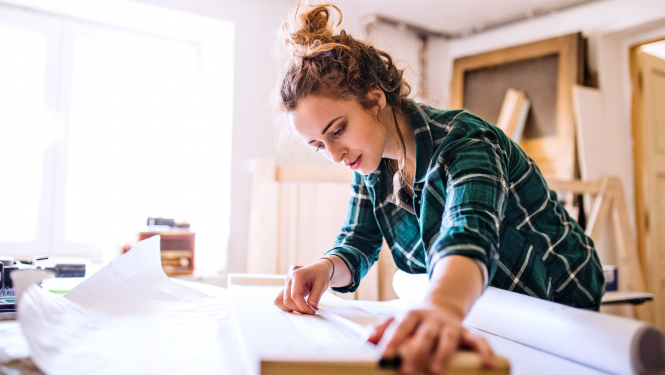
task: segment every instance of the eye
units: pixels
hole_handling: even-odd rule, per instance
[[[333,133],[334,136],[338,136],[344,133],[345,129],[345,125],[344,125],[341,127]]]
[[[320,144],[320,145],[316,147],[315,152],[319,151],[322,147],[323,149],[323,143]]]

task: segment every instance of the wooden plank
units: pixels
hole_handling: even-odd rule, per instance
[[[600,192],[602,183],[601,180],[591,181],[567,180],[547,179],[547,183],[550,188],[555,191],[561,191],[570,192],[574,193],[579,194],[585,193],[594,195]]]
[[[343,206],[348,206],[348,195],[341,201],[338,200],[334,183],[316,183],[315,190],[317,205],[317,214],[315,217],[315,235],[314,242],[310,245],[313,252],[313,257],[317,259],[324,255],[325,252],[333,246],[336,238],[339,233],[346,213],[344,212],[342,217],[338,217],[339,211],[336,207]]]
[[[276,223],[278,206],[273,202],[266,200],[263,194],[271,194],[275,193],[278,186],[274,184],[276,173],[276,165],[274,160],[264,159],[255,159],[251,161],[251,166],[253,178],[251,199],[250,206],[250,216],[248,246],[247,257],[248,255],[248,270],[251,272],[273,273],[276,271],[266,268],[266,264],[263,260],[265,255],[264,245],[269,244],[272,240],[276,240]],[[276,257],[276,250],[266,250]],[[266,183],[273,183],[270,187],[263,186]]]
[[[269,182],[260,182],[258,188],[258,193],[253,202],[254,206],[250,223],[250,239],[248,249],[248,272],[255,273],[276,273],[278,264],[279,200],[279,184],[276,182]]]
[[[288,273],[289,267],[296,264],[297,258],[297,245],[298,201],[298,183],[290,182],[280,182],[279,225],[278,273],[283,274]]]
[[[276,361],[263,361],[261,364],[261,375],[309,375],[313,374],[322,375],[396,375],[400,372],[395,369],[382,369],[378,367],[377,363],[367,362],[328,362],[322,361],[318,362]],[[449,371],[445,374],[484,375],[490,375],[509,374],[509,364],[504,358],[498,357],[495,368],[491,369],[483,369],[478,355],[471,352],[459,352],[452,357],[449,366]]]
[[[320,255],[314,247],[317,241],[316,237],[317,219],[321,214],[318,208],[320,204],[316,194],[317,183],[299,183],[298,203],[297,246],[296,264],[303,266],[310,264],[320,257]]]
[[[385,241],[384,241],[379,257],[379,299],[381,301],[386,301],[396,299],[398,298],[393,288],[393,278],[397,269],[392,254]]]
[[[520,142],[526,121],[528,111],[530,107],[530,102],[523,91],[510,88],[507,90],[496,125],[498,127],[509,137],[516,142]]]
[[[619,253],[620,265],[619,269],[622,275],[619,278],[619,282],[624,284],[624,290],[635,292],[643,292],[647,290],[645,277],[640,263],[635,240],[632,231],[632,227],[629,221],[628,210],[623,189],[621,182],[617,177],[610,180],[610,186],[613,194],[612,217],[614,225],[614,232]],[[653,318],[651,312],[650,306],[644,305],[635,306],[635,314],[638,319],[653,324]]]
[[[358,289],[356,299],[360,300],[373,301],[379,301],[379,266],[377,261],[370,269],[367,274],[362,280]]]
[[[577,134],[576,137],[580,171],[582,180],[587,181],[600,179],[607,174],[607,164],[604,151],[606,148],[607,143],[604,135],[606,131],[605,109],[601,91],[597,89],[575,85],[573,88],[573,105],[575,113]]]
[[[599,240],[601,231],[604,227],[605,222],[609,214],[612,203],[612,192],[609,188],[609,178],[603,178],[600,188],[595,200],[587,223],[587,227],[585,232],[595,243]]]

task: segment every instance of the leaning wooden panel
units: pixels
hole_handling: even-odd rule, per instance
[[[580,51],[582,43],[581,34],[575,33],[554,38],[456,59],[454,63],[451,93],[451,108],[456,109],[467,108],[464,102],[465,92],[465,77],[467,73],[483,69],[500,67],[509,64],[535,59],[542,59],[556,55],[558,59],[554,114],[555,112],[555,135],[521,140],[520,145],[534,160],[545,176],[566,179],[571,179],[575,177],[575,127],[572,98],[572,86],[581,82],[583,62]],[[491,122],[497,119],[486,119]]]

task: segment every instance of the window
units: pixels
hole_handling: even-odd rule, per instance
[[[197,267],[206,274],[224,269],[228,233],[232,82],[232,27],[221,20],[222,39],[212,42],[189,35],[180,38],[81,21],[65,17],[0,7],[0,174],[4,182],[0,187],[0,253],[26,259],[38,254],[83,256],[106,261],[118,256],[125,242],[135,240],[138,232],[144,230],[147,216],[161,216],[189,220],[196,235]]]

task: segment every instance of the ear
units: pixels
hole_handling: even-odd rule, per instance
[[[381,89],[377,86],[376,86],[368,92],[368,98],[369,98],[374,101],[378,104],[380,110],[384,109],[386,107],[387,103],[385,94],[382,89]]]

